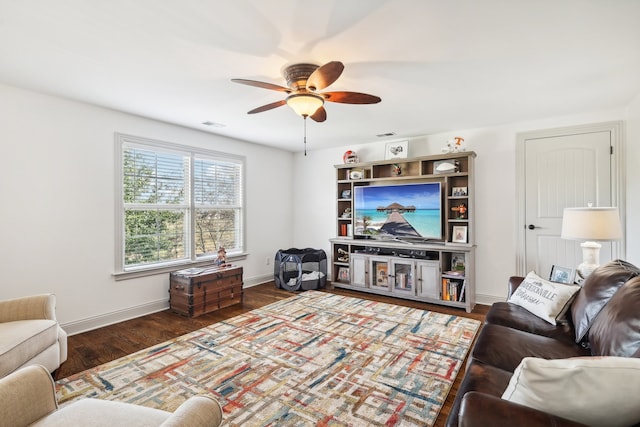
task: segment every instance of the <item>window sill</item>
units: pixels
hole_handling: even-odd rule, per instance
[[[115,280],[119,281],[168,273],[186,268],[202,267],[211,266],[214,260],[211,260],[190,262],[178,263],[168,266],[163,266],[137,270],[113,273]],[[244,253],[227,257],[227,260],[232,263],[238,261],[246,259],[248,254]]]

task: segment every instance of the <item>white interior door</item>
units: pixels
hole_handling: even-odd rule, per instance
[[[526,139],[524,143],[525,189],[525,253],[526,271],[534,270],[542,277],[548,277],[553,264],[574,268],[582,261],[581,242],[560,239],[563,210],[566,207],[584,207],[591,203],[595,206],[612,206],[612,139],[610,131],[592,131],[583,133]],[[601,263],[610,260],[612,255],[612,243],[602,242]]]

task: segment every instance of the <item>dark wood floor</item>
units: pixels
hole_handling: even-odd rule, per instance
[[[173,313],[167,310],[68,337],[68,359],[56,373],[56,379],[60,379],[187,333],[277,301],[292,296],[292,293],[275,288],[274,283],[272,282],[245,289],[244,303],[194,318],[187,318]],[[483,321],[487,311],[487,306],[477,305],[472,313],[467,313],[463,310],[441,306],[338,289],[328,289],[327,292],[367,299],[472,318]],[[435,426],[443,426],[460,383],[464,367],[457,378]]]

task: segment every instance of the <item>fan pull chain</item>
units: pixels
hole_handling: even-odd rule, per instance
[[[306,146],[307,142],[306,131],[306,123],[307,115],[303,115],[304,121],[304,156],[307,156]]]

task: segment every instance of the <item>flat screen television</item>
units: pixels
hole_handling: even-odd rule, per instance
[[[409,240],[442,240],[442,199],[440,182],[431,182],[427,183],[410,183],[393,185],[369,186],[354,186],[354,238],[363,238]]]

